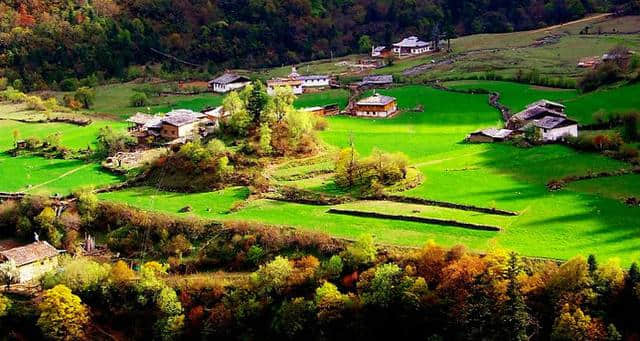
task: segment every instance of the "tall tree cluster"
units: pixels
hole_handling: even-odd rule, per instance
[[[502,32],[534,28],[578,18],[588,13],[606,10],[632,13],[640,10],[639,0],[517,0],[281,0],[84,0],[72,1],[6,0],[0,3],[0,70],[9,80],[22,79],[29,88],[55,85],[68,77],[82,78],[96,73],[107,77],[122,76],[129,65],[162,61],[170,71],[182,65],[176,60],[185,61],[212,72],[231,67],[253,67],[278,65],[357,52],[366,39],[375,44],[386,44],[411,34],[430,40],[435,31],[448,36],[485,32]]]

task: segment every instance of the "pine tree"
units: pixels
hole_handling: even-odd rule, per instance
[[[527,328],[530,324],[530,319],[526,305],[521,294],[517,277],[521,270],[516,252],[511,252],[509,258],[506,271],[507,282],[508,280],[507,293],[508,299],[504,304],[502,322],[506,340],[528,340]]]

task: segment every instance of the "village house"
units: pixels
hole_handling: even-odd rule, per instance
[[[326,75],[311,75],[301,76],[297,71],[296,67],[292,67],[291,73],[285,78],[275,78],[267,81],[267,91],[269,95],[275,95],[275,87],[288,86],[292,88],[294,94],[298,95],[303,93],[322,89],[330,86],[331,77]]]
[[[2,262],[13,261],[15,264],[19,273],[18,277],[13,281],[17,283],[24,283],[32,280],[37,279],[46,273],[53,270],[58,267],[58,256],[65,251],[58,250],[45,241],[37,241],[30,244],[5,250],[0,252],[0,258]]]
[[[212,116],[186,109],[178,109],[170,112],[162,116],[158,115],[155,116],[143,114],[137,114],[126,120],[132,124],[129,128],[133,136],[137,138],[139,144],[148,144],[152,141],[158,138],[171,141],[178,139],[185,140],[192,137],[197,134],[204,135],[212,131],[217,125],[217,118],[215,122],[208,116]]]
[[[466,137],[466,141],[474,143],[483,143],[498,142],[502,142],[506,140],[515,132],[513,130],[505,129],[488,128],[490,129],[486,129],[473,132]]]
[[[278,78],[280,79],[272,79],[267,81],[267,93],[272,96],[275,95],[275,89],[279,87],[284,87],[289,86],[292,90],[295,95],[299,95],[303,93],[302,81],[297,79]]]
[[[372,75],[368,76],[364,76],[362,80],[359,84],[360,85],[388,85],[393,84],[393,75]]]
[[[246,77],[227,72],[222,75],[221,76],[210,81],[208,83],[209,88],[215,92],[220,93],[225,93],[245,87],[246,85],[250,84],[251,80]]]
[[[578,124],[576,121],[563,117],[548,116],[538,120],[534,120],[531,124],[536,131],[536,135],[539,136],[542,141],[547,142],[551,142],[565,139],[567,137],[578,137]],[[524,130],[528,129],[526,125],[523,129]]]
[[[391,56],[392,52],[393,51],[385,46],[381,46],[375,47],[372,46],[371,57],[376,58],[386,58],[390,56]]]
[[[339,109],[340,111],[338,104],[328,104],[330,105],[320,106],[310,107],[299,109],[302,111],[313,113],[317,115],[324,116],[330,116],[339,114]]]
[[[397,112],[397,103],[395,98],[378,94],[374,94],[373,96],[365,98],[357,102],[354,108],[354,112],[356,116],[364,117],[385,118],[392,116]]]
[[[179,110],[174,110],[166,114],[161,120],[162,124],[160,134],[164,138],[170,140],[189,137],[199,133],[199,124],[204,122],[207,116],[201,113],[186,109],[177,109]]]
[[[531,104],[524,110],[512,116],[507,123],[507,128],[514,130],[521,128],[531,122],[548,116],[557,117],[567,117],[565,113],[565,106],[558,103],[546,100],[541,100]]]
[[[404,56],[417,55],[433,51],[432,43],[419,40],[419,38],[414,36],[406,38],[399,42],[393,44],[393,51],[396,55],[400,56]]]

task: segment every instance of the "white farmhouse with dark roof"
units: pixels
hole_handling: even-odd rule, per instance
[[[541,119],[533,121],[532,124],[540,133],[542,141],[548,142],[561,140],[569,136],[574,137],[578,137],[578,123],[575,121],[567,118],[561,117],[548,116]]]
[[[246,77],[227,72],[220,76],[212,80],[208,83],[209,88],[215,92],[221,93],[225,93],[229,92],[233,90],[239,89],[244,87],[250,83],[250,79]]]
[[[416,55],[433,51],[432,44],[428,42],[421,41],[417,36],[411,36],[406,38],[399,42],[393,44],[393,52],[399,56]]]

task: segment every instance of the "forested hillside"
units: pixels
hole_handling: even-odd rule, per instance
[[[277,65],[346,54],[368,49],[372,42],[386,44],[411,33],[429,39],[437,35],[450,36],[484,32],[501,32],[530,29],[578,18],[592,12],[609,11],[632,13],[640,9],[638,0],[388,0],[50,0],[1,0],[0,5],[0,70],[11,82],[19,78],[28,89],[47,88],[67,77],[106,76],[122,76],[129,65],[160,61],[166,62],[169,70],[176,67],[157,52],[168,53],[212,72],[228,67],[252,67]]]

